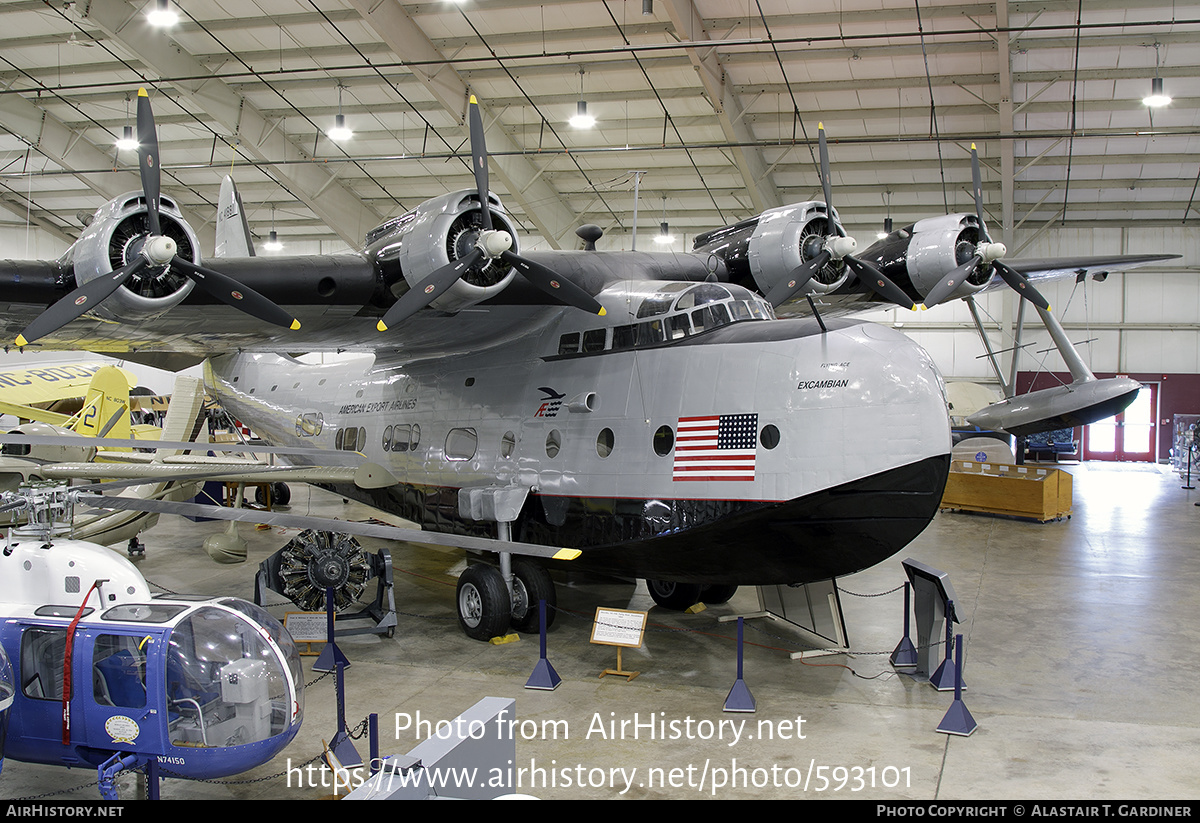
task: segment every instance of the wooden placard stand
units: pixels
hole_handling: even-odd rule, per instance
[[[617,669],[606,669],[599,674],[600,679],[609,674],[626,677],[627,683],[641,673],[623,670],[622,651],[623,647],[641,648],[648,615],[647,611],[634,611],[597,607],[590,642],[595,644],[617,646]]]
[[[300,656],[319,656],[319,652],[312,648],[313,643],[325,644],[327,640],[327,615],[323,612],[286,612],[284,619],[284,624],[296,645]]]

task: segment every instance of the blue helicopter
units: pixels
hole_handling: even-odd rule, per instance
[[[11,704],[5,712],[0,690],[0,710],[8,724],[6,741],[0,729],[0,755],[25,762],[99,769],[102,794],[112,800],[112,778],[120,769],[146,769],[150,774],[205,779],[242,773],[273,758],[295,737],[303,717],[303,682],[299,653],[285,628],[262,608],[243,600],[226,597],[151,597],[148,585],[132,563],[111,550],[83,541],[55,538],[34,528],[9,534],[0,551],[0,646],[12,665]]]

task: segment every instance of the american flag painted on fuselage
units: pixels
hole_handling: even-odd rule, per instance
[[[673,481],[719,480],[754,481],[757,444],[757,413],[679,418],[673,472]]]

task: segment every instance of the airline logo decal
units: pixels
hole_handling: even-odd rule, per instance
[[[556,417],[561,407],[563,398],[565,398],[565,394],[557,392],[549,387],[539,387],[539,389],[545,396],[534,415],[535,418],[551,418]]]

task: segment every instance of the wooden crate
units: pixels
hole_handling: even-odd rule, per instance
[[[1059,469],[966,461],[953,461],[940,507],[944,509],[970,511],[1034,519],[1042,522],[1071,517],[1073,496],[1071,475]]]

